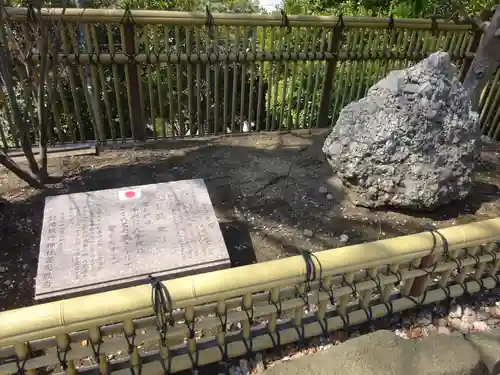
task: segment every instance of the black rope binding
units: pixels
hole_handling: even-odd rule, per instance
[[[437,20],[435,16],[431,16],[431,23],[432,21],[431,28],[431,32],[432,36],[436,37],[437,36],[439,31],[438,24]]]
[[[37,20],[37,15],[32,3],[27,1],[26,0],[27,6],[27,12],[26,21],[29,23],[35,23]]]
[[[66,371],[68,369],[67,358],[68,351],[71,350],[71,345],[67,345],[69,346],[63,351],[58,347],[57,348],[57,357],[61,367],[63,371]]]
[[[156,326],[161,339],[162,346],[166,347],[166,337],[169,325],[173,326],[175,322],[172,316],[172,301],[169,292],[162,282],[150,275],[150,279],[152,288],[152,293],[151,298],[154,311],[156,318]]]
[[[92,341],[93,340],[89,340],[91,348],[93,352],[96,363],[99,364],[100,362],[100,349],[103,342],[102,337],[97,344],[96,346]],[[100,332],[100,327],[99,330]]]
[[[16,358],[15,356],[17,371],[17,375],[25,375],[26,372],[25,367],[28,359],[29,359],[31,351],[30,349],[29,342],[27,345],[27,354],[23,359],[21,362],[16,354]]]
[[[213,34],[213,30],[215,26],[215,23],[213,15],[212,15],[208,6],[207,4],[205,8],[206,14],[206,18],[205,25],[207,30],[207,34],[210,36],[214,35]]]
[[[287,34],[291,33],[292,30],[288,17],[285,12],[284,9],[281,9],[280,12],[282,18],[281,23],[281,27],[286,27],[287,29]]]
[[[120,23],[121,24],[126,24],[126,23],[135,25],[135,21],[133,17],[133,15],[131,11],[130,5],[126,5],[124,12],[124,14]]]
[[[392,13],[389,17],[388,22],[388,29],[391,30],[394,28],[394,18]]]

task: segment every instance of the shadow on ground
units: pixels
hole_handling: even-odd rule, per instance
[[[146,146],[105,151],[101,155],[63,159],[53,172],[66,175],[63,182],[27,199],[14,203],[0,203],[0,226],[2,245],[0,252],[0,309],[12,308],[31,304],[45,196],[157,183],[184,179],[203,178],[206,184],[228,248],[233,266],[237,266],[300,254],[302,250],[316,251],[417,232],[423,230],[423,222],[430,220],[443,220],[459,217],[465,213],[473,220],[481,220],[473,215],[487,202],[499,200],[498,186],[486,174],[500,171],[498,158],[486,162],[474,195],[462,205],[454,204],[431,214],[376,211],[355,207],[347,201],[343,191],[333,181],[331,168],[324,159],[321,149],[326,134],[321,133],[312,136],[266,134],[229,137],[204,141],[193,140],[160,142]]]

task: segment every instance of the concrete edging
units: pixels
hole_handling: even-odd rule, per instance
[[[404,375],[500,375],[500,331],[494,331],[487,333],[471,333],[467,335],[458,334],[431,336],[421,341],[406,340],[399,337],[391,331],[381,330],[373,333],[354,338],[342,344],[325,351],[301,357],[292,361],[281,363],[264,371],[265,375]]]

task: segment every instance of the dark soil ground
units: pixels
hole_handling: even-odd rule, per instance
[[[483,152],[481,165],[476,174],[476,188],[468,200],[444,207],[430,214],[370,210],[353,206],[335,182],[329,165],[324,159],[321,149],[326,133],[320,132],[312,135],[292,134],[261,134],[214,138],[209,140],[165,141],[138,146],[107,149],[98,156],[74,156],[50,160],[50,173],[65,176],[62,182],[41,191],[31,189],[7,171],[0,169],[0,195],[5,201],[0,206],[0,311],[32,304],[45,196],[195,178],[204,178],[224,234],[234,266],[295,255],[305,248],[315,251],[423,231],[424,223],[431,221],[442,227],[500,216],[500,145],[490,145]]]

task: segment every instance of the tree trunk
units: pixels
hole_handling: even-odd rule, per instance
[[[473,110],[478,110],[481,95],[487,83],[493,76],[500,63],[500,6],[497,6],[489,24],[485,29],[483,37],[477,49],[476,54],[468,71],[463,84],[471,100]]]
[[[20,135],[21,146],[26,157],[31,171],[35,174],[39,173],[39,168],[32,151],[32,146],[29,137],[29,132],[27,128],[27,124],[22,117],[21,113],[14,90],[14,83],[12,79],[13,74],[12,63],[10,56],[6,51],[8,45],[4,29],[4,24],[0,28],[0,35],[1,39],[0,48],[0,67],[4,84],[7,90],[9,101],[11,105],[11,109],[13,120],[17,125]]]
[[[37,102],[38,108],[39,136],[39,143],[40,153],[39,157],[40,161],[40,169],[38,175],[42,183],[44,182],[47,176],[47,149],[48,141],[47,137],[48,115],[48,109],[45,105],[45,86],[47,67],[48,41],[47,28],[44,22],[44,20],[40,19],[41,38],[39,44],[39,52],[41,56],[39,77],[38,94]]]
[[[18,165],[7,155],[2,151],[0,151],[0,163],[3,165],[21,179],[28,183],[31,187],[35,188],[40,189],[44,187],[43,185],[31,171],[25,170]]]

